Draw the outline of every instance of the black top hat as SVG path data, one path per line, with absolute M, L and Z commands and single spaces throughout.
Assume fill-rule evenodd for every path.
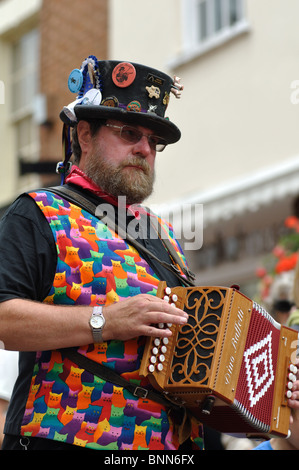
M 169 143 L 177 142 L 180 138 L 181 134 L 177 126 L 164 116 L 169 102 L 171 90 L 178 98 L 183 87 L 179 84 L 179 79 L 175 81 L 163 72 L 140 64 L 116 61 L 98 61 L 95 56 L 89 56 L 82 64 L 81 69 L 74 69 L 69 76 L 68 84 L 71 91 L 78 94 L 77 99 L 61 110 L 60 117 L 65 124 L 73 127 L 78 120 L 115 119 L 149 128 L 162 137 Z

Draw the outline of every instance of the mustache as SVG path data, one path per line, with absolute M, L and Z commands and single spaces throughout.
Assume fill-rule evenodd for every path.
M 144 159 L 143 158 L 134 156 L 135 157 L 132 157 L 128 158 L 121 163 L 121 168 L 123 168 L 129 166 L 137 166 L 141 168 L 147 176 L 148 175 L 151 173 L 151 168 L 147 161 Z

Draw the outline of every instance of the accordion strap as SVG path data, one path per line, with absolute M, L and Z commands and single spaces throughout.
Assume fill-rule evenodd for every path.
M 159 403 L 169 409 L 168 414 L 173 415 L 174 423 L 180 421 L 180 423 L 176 425 L 180 445 L 184 443 L 191 435 L 191 419 L 188 411 L 184 406 L 174 403 L 169 399 L 157 391 L 149 390 L 130 382 L 108 367 L 96 362 L 81 354 L 75 348 L 66 348 L 61 350 L 64 357 L 69 359 L 79 367 L 81 367 L 90 372 L 96 376 L 116 385 L 126 389 L 135 397 L 143 399 L 147 399 Z
M 146 389 L 128 381 L 110 368 L 94 361 L 83 355 L 73 348 L 66 348 L 61 350 L 64 356 L 69 359 L 80 367 L 81 367 L 92 373 L 92 374 L 127 390 L 135 396 L 139 398 L 147 398 L 168 407 L 176 408 L 178 410 L 182 410 L 182 407 L 173 403 L 160 393 L 155 391 Z
M 169 239 L 164 239 L 160 238 L 165 248 L 172 259 L 181 269 L 185 276 L 181 274 L 179 269 L 173 262 L 172 264 L 161 260 L 141 244 L 133 237 L 128 234 L 129 233 L 118 226 L 111 220 L 107 214 L 105 217 L 105 223 L 113 229 L 117 231 L 120 236 L 124 238 L 140 252 L 142 252 L 159 263 L 165 268 L 175 274 L 184 286 L 194 286 L 194 282 L 195 278 L 194 274 L 185 267 L 182 262 L 171 243 Z M 80 206 L 98 218 L 102 218 L 97 213 L 97 206 L 80 194 L 68 187 L 64 186 L 55 187 L 43 188 L 46 190 L 62 196 L 66 198 L 70 201 Z

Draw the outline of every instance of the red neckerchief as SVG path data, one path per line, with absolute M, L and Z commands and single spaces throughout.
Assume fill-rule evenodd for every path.
M 118 206 L 119 204 L 118 198 L 115 197 L 107 193 L 94 183 L 93 180 L 88 177 L 80 168 L 73 164 L 70 174 L 65 178 L 65 183 L 72 183 L 90 191 L 91 192 L 104 199 L 110 204 L 115 205 L 113 206 Z M 126 204 L 126 209 L 132 213 L 136 219 L 140 219 L 140 213 L 148 214 L 141 205 L 132 205 Z

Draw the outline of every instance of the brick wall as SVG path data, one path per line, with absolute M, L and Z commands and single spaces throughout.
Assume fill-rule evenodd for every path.
M 41 45 L 40 60 L 41 93 L 46 94 L 47 100 L 49 125 L 40 127 L 41 137 L 41 151 L 40 156 L 41 160 L 49 160 L 60 161 L 62 153 L 61 139 L 62 125 L 59 114 L 63 106 L 76 99 L 76 95 L 71 93 L 68 89 L 67 83 L 69 74 L 73 68 L 80 68 L 82 61 L 91 54 L 95 55 L 98 59 L 107 59 L 108 29 L 108 0 L 44 0 L 40 16 Z

